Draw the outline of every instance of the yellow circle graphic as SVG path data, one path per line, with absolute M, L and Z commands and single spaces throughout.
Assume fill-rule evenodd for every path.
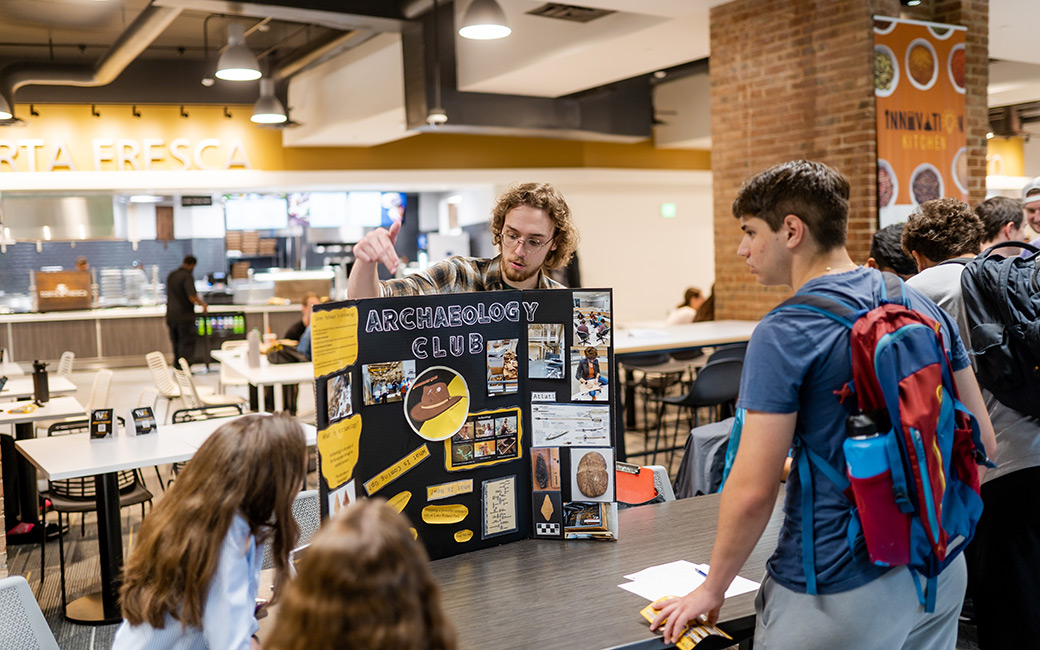
M 430 441 L 441 441 L 451 437 L 461 429 L 468 415 L 469 395 L 468 387 L 463 377 L 453 369 L 441 366 L 435 366 L 426 369 L 418 375 L 410 387 L 404 401 L 404 409 L 405 417 L 412 429 L 421 437 Z

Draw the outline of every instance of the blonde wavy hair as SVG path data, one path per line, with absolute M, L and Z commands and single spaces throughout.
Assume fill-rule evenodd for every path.
M 492 212 L 491 228 L 493 243 L 496 247 L 501 245 L 505 216 L 512 209 L 522 206 L 543 210 L 548 214 L 555 227 L 553 238 L 556 248 L 549 253 L 543 263 L 545 269 L 558 269 L 567 265 L 578 246 L 579 238 L 577 230 L 571 222 L 571 212 L 562 194 L 553 186 L 547 183 L 525 183 L 512 185 L 507 191 L 499 196 Z

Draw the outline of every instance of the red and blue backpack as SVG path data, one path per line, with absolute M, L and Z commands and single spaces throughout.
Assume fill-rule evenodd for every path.
M 841 392 L 840 399 L 856 398 L 859 411 L 884 424 L 877 442 L 884 445 L 888 469 L 866 480 L 852 478 L 846 467 L 836 468 L 797 438 L 794 451 L 801 483 L 803 566 L 809 594 L 817 594 L 813 536 L 813 493 L 811 464 L 850 500 L 849 545 L 854 549 L 862 530 L 871 562 L 880 566 L 909 566 L 921 601 L 928 612 L 934 611 L 937 576 L 965 548 L 972 537 L 983 506 L 979 491 L 978 464 L 992 465 L 986 458 L 976 419 L 959 400 L 951 363 L 946 353 L 939 322 L 909 307 L 901 278 L 885 272 L 884 294 L 873 309 L 858 309 L 826 295 L 802 292 L 779 305 L 774 311 L 798 309 L 820 313 L 850 329 L 852 380 Z M 927 580 L 927 588 L 922 591 L 920 578 Z

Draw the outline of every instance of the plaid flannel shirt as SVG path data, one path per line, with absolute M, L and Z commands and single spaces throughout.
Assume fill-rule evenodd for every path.
M 509 290 L 514 289 L 503 281 L 499 256 L 492 258 L 453 257 L 430 266 L 423 272 L 412 274 L 404 278 L 388 280 L 380 283 L 380 297 L 399 296 Z M 551 279 L 544 272 L 539 271 L 538 289 L 564 288 L 561 284 Z

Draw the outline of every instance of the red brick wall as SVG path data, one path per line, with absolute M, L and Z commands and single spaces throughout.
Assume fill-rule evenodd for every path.
M 730 208 L 741 183 L 749 176 L 773 164 L 800 158 L 819 160 L 839 169 L 850 181 L 851 189 L 848 247 L 854 260 L 862 263 L 868 255 L 870 239 L 877 226 L 875 104 L 873 90 L 873 48 L 872 15 L 900 15 L 897 0 L 828 2 L 821 0 L 737 0 L 710 10 L 712 158 L 716 262 L 716 317 L 757 319 L 791 293 L 787 288 L 760 287 L 736 252 L 741 234 Z M 940 0 L 932 8 L 936 13 L 930 20 L 960 23 L 969 19 L 968 54 L 968 85 L 969 164 L 973 200 L 984 198 L 985 171 L 987 12 L 985 1 Z

